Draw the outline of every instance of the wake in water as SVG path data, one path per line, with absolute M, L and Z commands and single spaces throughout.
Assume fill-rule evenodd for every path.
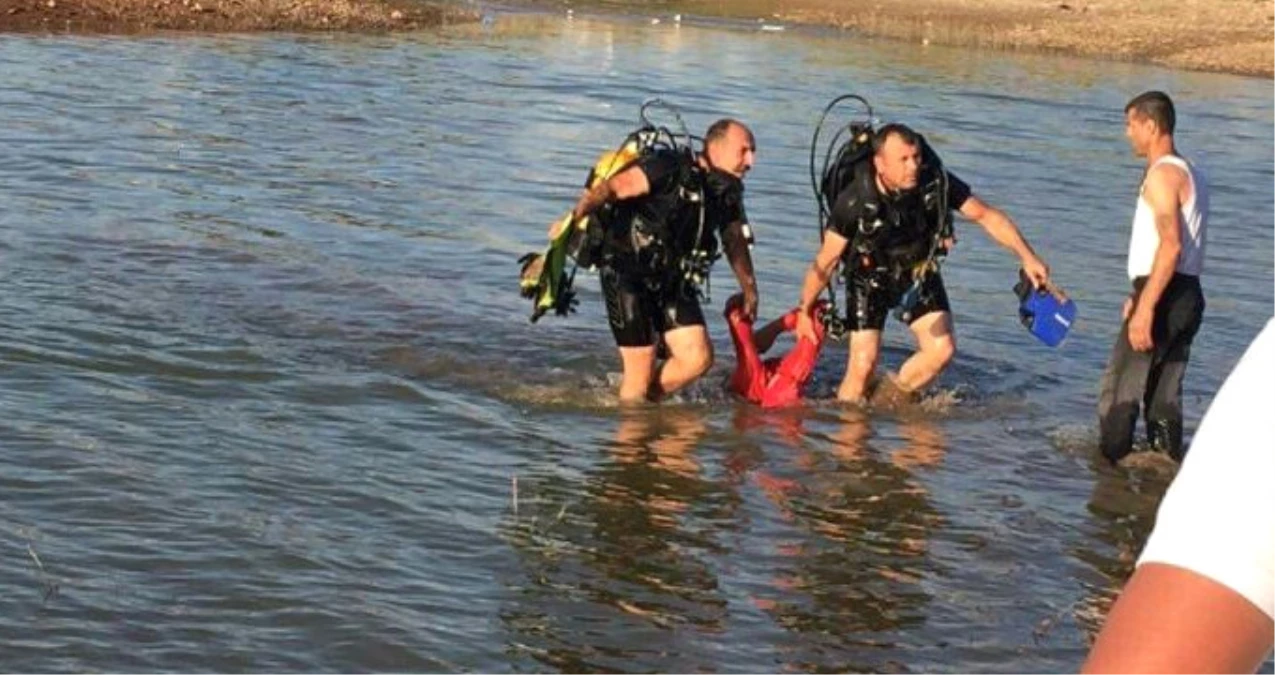
M 623 375 L 619 372 L 608 372 L 589 375 L 555 369 L 548 375 L 557 381 L 513 382 L 491 391 L 499 398 L 512 403 L 545 407 L 587 409 L 606 409 L 619 407 L 618 389 Z M 722 407 L 734 404 L 737 399 L 729 390 L 725 375 L 712 373 L 662 401 L 663 405 Z
M 512 381 L 496 387 L 489 392 L 500 399 L 510 403 L 537 407 L 579 409 L 583 410 L 615 408 L 619 406 L 618 389 L 619 373 L 609 373 L 594 375 L 583 375 L 555 368 L 547 380 L 541 380 L 524 382 Z
M 522 408 L 583 412 L 613 410 L 619 406 L 618 390 L 621 377 L 613 350 L 601 337 L 573 326 L 559 326 L 543 339 L 528 340 L 525 332 L 506 326 L 488 325 L 479 318 L 465 331 L 456 331 L 457 338 L 431 330 L 429 343 L 401 344 L 373 350 L 372 363 L 410 379 L 438 382 Z M 916 401 L 900 405 L 871 400 L 865 410 L 873 415 L 967 419 L 1020 415 L 1028 411 L 1032 401 L 1049 384 L 1007 361 L 992 361 L 964 355 Z M 737 362 L 730 346 L 718 346 L 719 362 L 707 375 L 666 400 L 663 405 L 730 409 L 743 401 L 730 390 L 730 379 Z M 834 398 L 845 367 L 845 345 L 829 344 L 806 386 L 800 407 L 816 409 L 842 408 L 847 406 Z M 886 345 L 879 370 L 880 375 L 899 366 L 911 353 L 910 349 Z M 782 339 L 772 351 L 782 353 L 791 339 Z M 476 339 L 467 346 L 458 337 L 472 335 Z
M 623 374 L 608 369 L 612 364 L 605 357 L 583 356 L 567 366 L 549 366 L 506 360 L 497 362 L 481 361 L 446 350 L 397 348 L 382 354 L 382 362 L 409 378 L 439 381 L 517 406 L 541 409 L 586 411 L 609 410 L 619 408 L 618 389 Z M 864 410 L 872 414 L 903 417 L 980 417 L 1022 410 L 1019 394 L 984 393 L 975 383 L 958 382 L 929 388 L 918 400 L 901 404 L 870 401 Z M 688 406 L 724 409 L 747 404 L 729 388 L 733 359 L 660 403 L 666 406 Z M 826 362 L 819 367 L 800 404 L 792 407 L 819 410 L 852 407 L 834 398 L 841 364 Z
M 1166 454 L 1155 450 L 1143 440 L 1136 441 L 1133 452 L 1120 461 L 1118 467 L 1111 467 L 1100 451 L 1097 428 L 1093 425 L 1072 424 L 1061 426 L 1046 433 L 1051 444 L 1065 455 L 1081 460 L 1089 460 L 1098 471 L 1120 474 L 1133 481 L 1168 482 L 1177 472 L 1180 465 Z

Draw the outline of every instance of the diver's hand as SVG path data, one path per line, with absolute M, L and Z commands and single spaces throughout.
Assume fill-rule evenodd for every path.
M 817 343 L 818 339 L 814 324 L 813 312 L 809 311 L 799 311 L 797 317 L 797 323 L 795 329 L 796 338 L 799 340 L 804 338 Z
M 575 204 L 570 214 L 570 219 L 574 221 L 578 220 L 587 215 L 585 208 L 587 206 L 592 190 L 588 188 L 584 188 L 579 195 Z
M 743 290 L 743 315 L 746 320 L 750 322 L 755 321 L 758 315 L 759 298 L 758 293 L 755 287 L 748 287 Z
M 1128 321 L 1134 306 L 1132 296 L 1127 296 L 1123 304 L 1122 311 L 1122 321 Z
M 559 236 L 565 228 L 569 226 L 575 219 L 571 214 L 551 223 L 548 229 L 547 234 L 548 239 L 553 240 Z
M 1037 257 L 1029 254 L 1022 259 L 1021 264 L 1024 271 L 1033 284 L 1036 289 L 1044 287 L 1049 281 L 1049 270 L 1047 265 Z
M 1134 310 L 1128 324 L 1128 336 L 1130 344 L 1135 351 L 1142 352 L 1150 351 L 1154 345 L 1151 333 L 1154 311 L 1140 307 Z

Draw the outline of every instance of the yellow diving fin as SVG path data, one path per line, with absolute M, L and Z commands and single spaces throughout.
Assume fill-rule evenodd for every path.
M 575 298 L 571 286 L 574 274 L 568 275 L 566 271 L 567 249 L 572 229 L 573 216 L 569 213 L 551 226 L 549 244 L 543 253 L 528 253 L 518 260 L 522 265 L 520 279 L 521 295 L 533 300 L 533 311 L 530 320 L 534 323 L 552 308 L 559 315 L 565 315 L 574 310 Z
M 550 310 L 563 317 L 576 309 L 575 293 L 572 288 L 574 269 L 568 274 L 566 268 L 569 257 L 588 267 L 594 264 L 587 254 L 582 254 L 580 243 L 593 220 L 587 216 L 577 219 L 569 212 L 549 227 L 549 244 L 542 253 L 531 252 L 521 257 L 520 289 L 522 296 L 533 300 L 533 309 L 530 319 L 533 323 Z M 630 137 L 619 149 L 605 152 L 596 161 L 585 183 L 586 188 L 591 188 L 633 164 L 641 155 L 641 146 L 637 137 Z

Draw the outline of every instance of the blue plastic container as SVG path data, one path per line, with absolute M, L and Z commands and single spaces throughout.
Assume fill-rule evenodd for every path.
M 1075 303 L 1056 288 L 1048 288 L 1034 289 L 1024 273 L 1020 271 L 1020 282 L 1013 288 L 1020 298 L 1019 318 L 1028 331 L 1043 343 L 1051 347 L 1056 347 L 1063 342 L 1075 320 L 1077 311 Z

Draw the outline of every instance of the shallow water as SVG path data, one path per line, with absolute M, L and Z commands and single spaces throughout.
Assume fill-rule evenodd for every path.
M 0 135 L 9 157 L 0 169 L 0 406 L 0 534 L 0 665 L 15 671 L 512 671 L 1073 671 L 1142 542 L 1172 467 L 1155 457 L 1114 472 L 1092 462 L 1095 386 L 1117 325 L 1129 224 L 1140 167 L 1125 146 L 1120 108 L 1134 92 L 1163 87 L 1179 101 L 1181 149 L 1209 169 L 1214 208 L 1205 288 L 1209 305 L 1185 387 L 1189 429 L 1272 309 L 1272 82 L 1131 65 L 914 47 L 790 30 L 500 14 L 475 27 L 396 37 L 7 38 L 0 42 Z M 925 408 L 871 416 L 823 402 L 775 413 L 736 404 L 721 389 L 733 360 L 719 309 L 734 284 L 725 264 L 716 269 L 710 323 L 720 359 L 709 377 L 672 405 L 624 414 L 612 405 L 616 361 L 594 277 L 581 278 L 579 313 L 530 325 L 515 285 L 517 255 L 540 246 L 545 225 L 569 205 L 591 160 L 630 129 L 640 100 L 658 94 L 681 104 L 696 133 L 722 113 L 748 120 L 759 138 L 758 164 L 746 183 L 765 317 L 788 309 L 817 240 L 807 166 L 811 129 L 824 102 L 849 90 L 869 96 L 882 118 L 912 121 L 977 192 L 1013 215 L 1080 307 L 1080 322 L 1059 351 L 1035 344 L 1014 319 L 1014 261 L 967 223 L 945 271 L 963 350 Z M 829 397 L 845 361 L 840 347 L 826 353 L 812 390 Z M 895 322 L 888 327 L 886 365 L 898 366 L 909 344 Z

